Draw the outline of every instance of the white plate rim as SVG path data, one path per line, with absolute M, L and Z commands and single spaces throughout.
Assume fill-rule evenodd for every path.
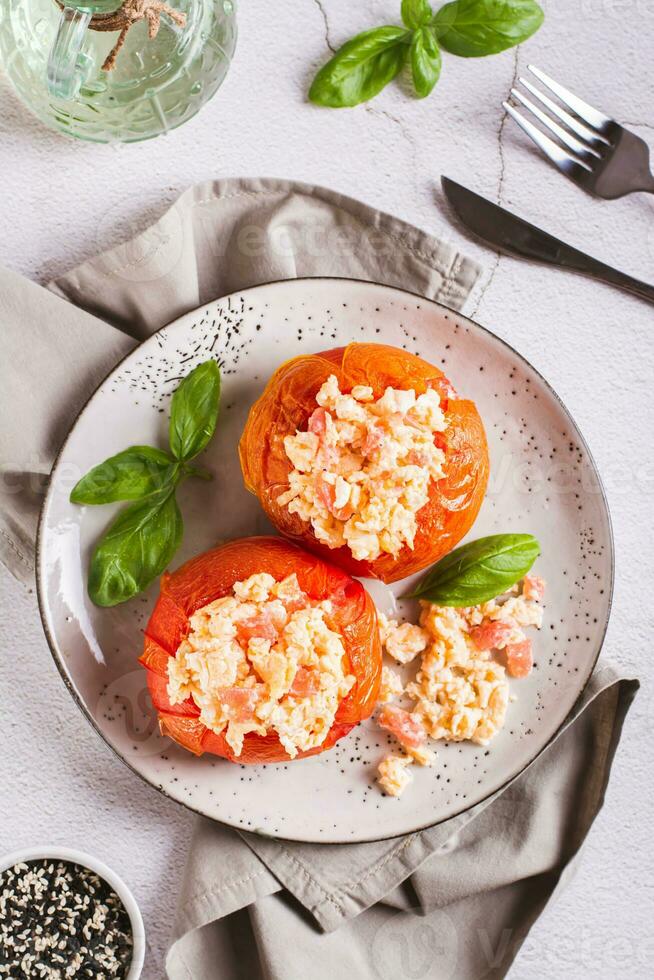
M 535 374 L 562 410 L 588 456 L 606 517 L 610 558 L 610 578 L 607 591 L 606 613 L 592 662 L 579 688 L 579 693 L 567 717 L 518 772 L 473 804 L 465 805 L 440 820 L 425 823 L 399 834 L 384 835 L 356 840 L 359 844 L 396 839 L 423 831 L 449 821 L 501 794 L 518 778 L 556 741 L 582 697 L 595 669 L 604 645 L 612 610 L 615 580 L 615 543 L 613 525 L 606 491 L 594 457 L 572 414 L 551 384 L 532 363 L 506 340 L 465 314 L 435 300 L 402 287 L 352 277 L 322 276 L 305 276 L 259 283 L 212 299 L 209 303 L 222 302 L 272 286 L 311 281 L 352 283 L 409 295 L 440 310 L 450 313 L 488 336 L 506 349 Z M 138 777 L 171 801 L 198 815 L 207 816 L 189 803 L 175 797 L 131 764 L 107 738 L 76 691 L 64 667 L 64 657 L 47 623 L 45 597 L 45 575 L 41 546 L 46 513 L 54 485 L 51 478 L 40 510 L 35 551 L 36 594 L 41 624 L 55 665 L 72 698 L 95 732 L 119 760 Z M 187 311 L 169 323 L 163 325 L 125 354 L 99 382 L 76 414 L 66 436 L 53 461 L 50 477 L 54 472 L 76 426 L 98 391 L 134 352 L 161 332 L 173 328 L 181 321 L 206 308 L 206 303 L 194 309 Z M 338 842 L 306 837 L 287 838 L 254 830 L 258 836 L 283 841 L 330 845 Z M 217 823 L 242 831 L 239 825 L 208 816 Z M 351 844 L 350 840 L 339 843 Z

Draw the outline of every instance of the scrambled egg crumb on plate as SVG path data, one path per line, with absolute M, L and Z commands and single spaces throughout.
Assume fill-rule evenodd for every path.
M 412 548 L 417 528 L 416 515 L 428 501 L 430 481 L 444 477 L 445 453 L 436 443 L 447 425 L 438 392 L 430 389 L 419 395 L 413 390 L 386 388 L 383 395 L 375 401 L 371 387 L 355 386 L 350 394 L 341 393 L 336 376 L 332 375 L 321 387 L 316 397 L 317 406 L 308 421 L 307 431 L 298 431 L 284 439 L 285 451 L 294 468 L 289 475 L 289 489 L 278 497 L 278 503 L 310 523 L 318 540 L 334 550 L 347 544 L 355 560 L 376 560 L 383 552 L 396 556 L 405 545 Z
M 441 607 L 422 601 L 419 625 L 408 623 L 399 624 L 380 615 L 380 633 L 385 650 L 398 664 L 405 665 L 421 655 L 420 665 L 414 680 L 404 687 L 398 673 L 384 666 L 378 723 L 395 736 L 403 750 L 403 755 L 392 754 L 385 757 L 378 767 L 378 782 L 385 793 L 399 797 L 413 779 L 408 767 L 413 764 L 434 765 L 436 756 L 427 746 L 427 739 L 458 741 L 468 740 L 485 746 L 503 727 L 510 698 L 507 676 L 526 677 L 533 666 L 531 643 L 522 628 L 542 625 L 545 584 L 539 577 L 529 575 L 511 593 L 477 606 L 466 608 Z M 393 701 L 403 695 L 415 702 L 410 711 Z
M 356 682 L 354 676 L 345 674 L 343 666 L 345 651 L 341 636 L 329 627 L 330 601 L 313 602 L 301 589 L 295 573 L 278 582 L 272 576 L 261 572 L 234 584 L 232 593 L 197 610 L 190 619 L 190 632 L 168 664 L 168 696 L 173 706 L 191 697 L 200 710 L 200 721 L 218 735 L 222 733 L 237 757 L 242 751 L 244 737 L 251 732 L 262 736 L 275 732 L 290 757 L 322 745 L 333 723 L 339 704 Z

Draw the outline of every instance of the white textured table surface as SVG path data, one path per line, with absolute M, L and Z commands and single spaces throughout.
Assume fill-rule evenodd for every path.
M 443 172 L 528 216 L 534 222 L 638 276 L 654 280 L 654 198 L 639 195 L 612 204 L 591 199 L 545 164 L 500 109 L 516 74 L 531 60 L 654 142 L 652 51 L 654 5 L 644 0 L 545 0 L 546 27 L 524 48 L 489 59 L 467 61 L 446 56 L 442 80 L 432 98 L 418 103 L 393 86 L 369 106 L 341 113 L 308 106 L 304 95 L 313 72 L 326 56 L 326 40 L 336 45 L 361 28 L 397 20 L 400 0 L 289 0 L 276 3 L 242 2 L 236 61 L 222 90 L 197 118 L 165 139 L 126 148 L 81 145 L 44 130 L 21 107 L 1 80 L 0 169 L 3 181 L 0 262 L 41 282 L 148 225 L 188 184 L 216 176 L 265 174 L 325 184 L 456 240 L 485 265 L 485 279 L 468 311 L 523 352 L 561 394 L 587 437 L 606 482 L 615 528 L 617 560 L 616 601 L 604 652 L 641 676 L 644 685 L 627 722 L 605 808 L 587 842 L 579 873 L 561 900 L 540 918 L 511 972 L 522 980 L 558 976 L 576 980 L 651 977 L 654 861 L 651 848 L 654 702 L 651 679 L 651 604 L 644 585 L 653 547 L 652 391 L 654 310 L 621 293 L 560 272 L 503 258 L 467 240 L 448 222 L 437 184 Z M 147 980 L 160 978 L 192 816 L 142 783 L 116 760 L 89 728 L 62 685 L 42 635 L 34 596 L 0 570 L 0 741 L 4 763 L 0 852 L 43 841 L 87 848 L 109 863 L 130 882 L 143 909 L 149 941 Z

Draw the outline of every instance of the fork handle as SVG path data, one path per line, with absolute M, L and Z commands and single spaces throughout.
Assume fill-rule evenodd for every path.
M 633 192 L 642 192 L 654 194 L 654 176 L 651 172 L 647 171 L 642 182 L 639 181 L 637 186 L 633 188 Z

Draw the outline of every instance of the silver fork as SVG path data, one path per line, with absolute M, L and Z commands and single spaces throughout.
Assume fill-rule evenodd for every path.
M 654 192 L 654 177 L 650 171 L 650 148 L 640 137 L 579 98 L 536 67 L 529 65 L 528 69 L 563 105 L 557 103 L 525 78 L 519 78 L 520 84 L 548 110 L 549 114 L 516 88 L 511 89 L 511 95 L 557 139 L 553 139 L 509 102 L 503 102 L 504 108 L 558 169 L 589 192 L 606 199 L 615 199 L 637 191 Z

